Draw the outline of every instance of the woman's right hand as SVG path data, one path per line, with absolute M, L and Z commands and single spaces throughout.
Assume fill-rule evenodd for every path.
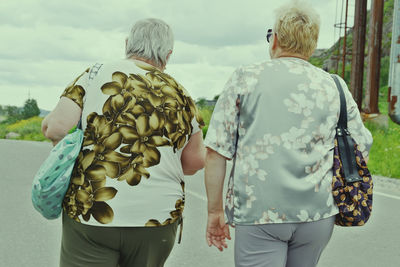
M 206 240 L 209 247 L 213 246 L 217 247 L 220 251 L 223 251 L 223 248 L 227 248 L 227 246 L 225 238 L 229 240 L 231 240 L 229 229 L 229 227 L 225 222 L 224 213 L 223 211 L 220 211 L 216 212 L 209 212 L 208 215 L 207 225 L 206 232 Z

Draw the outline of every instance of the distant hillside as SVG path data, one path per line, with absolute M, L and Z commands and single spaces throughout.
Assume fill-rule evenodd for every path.
M 317 49 L 313 55 L 310 59 L 310 62 L 315 65 L 322 68 L 326 68 L 328 71 L 332 72 L 336 71 L 336 67 L 338 63 L 339 65 L 339 74 L 341 71 L 341 58 L 343 47 L 343 38 L 340 38 L 331 48 L 327 49 Z M 383 27 L 382 44 L 382 63 L 381 61 L 382 68 L 388 68 L 391 45 L 392 32 L 393 16 L 394 4 L 394 0 L 385 0 L 384 7 Z M 347 32 L 346 51 L 352 51 L 353 29 L 349 29 Z M 368 53 L 368 41 L 369 31 L 370 11 L 368 11 L 367 18 L 366 41 L 365 52 L 366 60 Z M 382 83 L 387 83 L 387 74 L 384 70 L 381 77 Z M 351 63 L 351 55 L 346 57 L 346 65 Z M 340 57 L 339 63 L 337 61 L 338 53 Z M 340 51 L 338 51 L 338 46 L 340 42 Z M 344 78 L 349 78 L 349 73 L 346 77 Z M 346 72 L 351 70 L 347 68 Z
M 6 119 L 6 115 L 7 115 L 5 110 L 5 106 L 2 106 L 2 108 L 0 108 L 0 122 Z M 43 117 L 43 118 L 49 114 L 50 112 L 50 111 L 42 109 L 40 109 L 40 112 L 39 117 Z M 21 107 L 20 107 L 16 107 L 20 110 L 24 109 Z
M 46 110 L 40 109 L 40 112 L 39 117 L 43 117 L 43 118 L 47 116 L 47 115 L 51 112 Z

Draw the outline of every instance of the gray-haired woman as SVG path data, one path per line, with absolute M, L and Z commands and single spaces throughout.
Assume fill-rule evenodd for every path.
M 234 169 L 234 179 L 229 182 L 225 211 L 230 223 L 235 225 L 235 266 L 292 267 L 315 267 L 321 254 L 331 237 L 335 216 L 338 212 L 331 191 L 334 140 L 340 105 L 338 90 L 333 79 L 329 74 L 307 62 L 316 47 L 319 30 L 319 17 L 311 7 L 301 2 L 294 3 L 279 8 L 274 28 L 268 32 L 267 39 L 270 44 L 271 60 L 237 69 L 228 82 L 217 103 L 209 127 L 205 143 L 208 148 L 206 160 L 205 177 L 208 199 L 208 223 L 206 233 L 207 243 L 221 249 L 227 247 L 225 239 L 230 239 L 228 226 L 225 222 L 222 197 L 222 191 L 225 174 L 226 159 L 236 158 Z M 363 124 L 357 107 L 344 81 L 340 79 L 346 95 L 349 131 L 362 148 L 365 158 L 372 143 L 371 135 Z
M 178 226 L 181 222 L 184 205 L 184 175 L 191 175 L 204 166 L 205 150 L 199 126 L 202 122 L 195 105 L 188 93 L 175 79 L 163 72 L 173 48 L 173 36 L 170 27 L 159 19 L 146 19 L 137 22 L 133 27 L 126 41 L 126 59 L 96 65 L 88 69 L 66 88 L 57 106 L 45 119 L 42 126 L 44 134 L 55 144 L 65 136 L 70 128 L 78 124 L 81 117 L 85 136 L 81 152 L 76 162 L 69 187 L 63 202 L 63 227 L 60 266 L 139 266 L 156 267 L 163 266 L 173 247 Z

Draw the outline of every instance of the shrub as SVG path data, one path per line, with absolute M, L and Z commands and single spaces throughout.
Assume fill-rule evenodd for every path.
M 44 118 L 36 117 L 32 117 L 32 118 L 25 120 L 21 120 L 12 124 L 6 126 L 5 129 L 4 137 L 2 136 L 1 135 L 2 133 L 0 129 L 0 137 L 4 139 L 6 133 L 11 132 L 15 132 L 19 134 L 20 134 L 19 140 L 27 140 L 42 141 L 46 140 L 46 139 L 41 132 L 41 123 L 43 119 Z

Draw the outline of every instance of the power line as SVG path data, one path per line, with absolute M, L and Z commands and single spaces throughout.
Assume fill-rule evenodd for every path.
M 342 0 L 341 13 L 340 20 L 340 24 L 338 25 L 342 26 L 341 25 L 343 22 L 343 12 L 344 4 L 344 0 Z M 340 47 L 340 39 L 342 35 L 341 32 L 342 28 L 343 27 L 339 27 L 339 49 Z
M 334 26 L 337 22 L 338 8 L 338 1 L 340 0 L 336 0 L 335 16 Z M 333 43 L 337 42 L 336 41 L 336 37 L 337 29 L 338 28 L 334 27 L 334 30 Z

